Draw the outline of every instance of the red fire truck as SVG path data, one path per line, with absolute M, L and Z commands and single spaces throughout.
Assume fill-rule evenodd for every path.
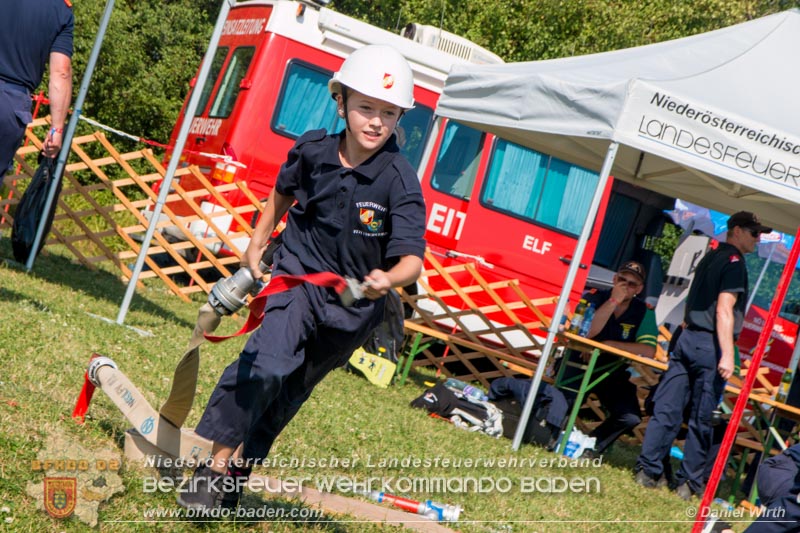
M 449 69 L 456 62 L 488 63 L 503 62 L 499 57 L 462 38 L 427 26 L 409 25 L 400 36 L 308 2 L 276 0 L 240 2 L 232 7 L 190 128 L 182 164 L 195 164 L 216 184 L 246 179 L 250 189 L 260 198 L 266 198 L 271 190 L 279 168 L 295 140 L 307 130 L 320 128 L 338 132 L 344 125 L 328 92 L 327 82 L 351 51 L 365 44 L 388 44 L 400 50 L 412 66 L 415 78 L 415 107 L 404 115 L 400 124 L 405 134 L 404 154 L 413 165 L 418 165 L 430 132 L 434 109 Z M 189 191 L 201 187 L 192 177 L 184 177 L 180 185 Z M 191 211 L 178 201 L 169 205 L 178 215 L 191 215 Z M 238 191 L 227 198 L 234 206 L 249 203 Z M 221 217 L 214 222 L 233 233 L 241 229 L 230 225 L 230 221 Z M 202 223 L 195 223 L 191 230 L 200 237 L 209 231 Z M 229 164 L 199 154 L 209 153 L 229 156 Z M 220 209 L 209 196 L 202 209 L 211 212 Z M 175 142 L 179 130 L 176 126 L 171 144 Z M 235 243 L 243 251 L 246 240 Z
M 455 62 L 503 62 L 498 56 L 462 38 L 431 27 L 409 24 L 399 36 L 309 2 L 269 0 L 240 2 L 231 9 L 188 136 L 183 164 L 195 164 L 217 184 L 243 179 L 260 199 L 268 196 L 280 166 L 295 139 L 309 128 L 341 129 L 343 124 L 328 93 L 327 81 L 351 50 L 368 43 L 391 44 L 409 60 L 415 75 L 415 108 L 404 115 L 400 124 L 406 137 L 403 152 L 413 165 L 418 166 L 428 207 L 427 236 L 431 250 L 452 262 L 468 256 L 485 265 L 489 277 L 519 278 L 532 296 L 559 294 L 588 206 L 598 173 L 452 122 L 445 122 L 431 141 L 435 106 L 449 69 Z M 642 255 L 641 243 L 646 234 L 656 234 L 664 218 L 662 209 L 672 207 L 671 199 L 618 182 L 607 189 L 598 220 L 606 220 L 592 234 L 584 256 L 595 260 L 582 263 L 575 286 L 577 295 L 587 282 L 606 283 L 621 261 Z M 197 152 L 222 154 L 237 165 L 206 158 Z M 199 187 L 190 176 L 182 178 L 181 186 L 191 191 Z M 210 196 L 202 205 L 208 213 L 220 209 Z M 210 230 L 199 221 L 191 229 L 201 237 Z M 179 214 L 192 214 L 177 202 L 169 206 Z M 228 200 L 235 206 L 246 202 L 236 192 Z M 659 294 L 659 284 L 648 290 L 649 295 Z M 230 233 L 241 230 L 234 221 Z M 246 241 L 235 243 L 244 250 Z

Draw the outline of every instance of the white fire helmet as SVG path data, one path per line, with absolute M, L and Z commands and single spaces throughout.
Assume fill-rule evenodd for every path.
M 328 87 L 333 97 L 342 93 L 342 85 L 368 96 L 391 103 L 405 110 L 412 108 L 414 104 L 413 95 L 413 76 L 411 68 L 403 56 L 395 49 L 386 45 L 367 45 L 352 52 L 329 82 Z

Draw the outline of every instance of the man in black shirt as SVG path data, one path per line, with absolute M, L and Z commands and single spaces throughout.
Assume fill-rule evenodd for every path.
M 596 311 L 586 337 L 615 348 L 650 358 L 655 357 L 658 333 L 654 310 L 637 296 L 643 290 L 646 277 L 644 266 L 635 261 L 626 261 L 614 276 L 613 288 L 604 290 L 593 289 L 582 296 Z M 592 389 L 607 412 L 607 418 L 590 434 L 597 439 L 593 452 L 600 455 L 624 433 L 634 428 L 641 422 L 640 409 L 636 385 L 629 380 L 628 364 L 617 367 Z M 618 356 L 604 352 L 597 360 L 597 368 L 620 361 Z M 577 376 L 581 372 L 571 366 L 565 369 L 565 377 Z M 575 353 L 571 351 L 566 356 L 574 362 Z
M 742 328 L 748 292 L 748 280 L 744 254 L 754 252 L 762 233 L 769 233 L 772 229 L 762 225 L 755 214 L 742 211 L 731 216 L 727 223 L 728 229 L 726 241 L 710 252 L 699 263 L 687 298 L 683 330 L 670 357 L 669 366 L 660 383 L 654 399 L 654 414 L 647 427 L 641 453 L 637 461 L 636 482 L 647 487 L 656 487 L 663 473 L 663 459 L 680 429 L 685 406 L 690 402 L 691 408 L 683 460 L 676 476 L 678 495 L 687 500 L 694 494 L 702 493 L 704 486 L 703 474 L 712 438 L 712 415 L 721 398 L 725 383 L 734 372 L 734 344 Z
M 73 34 L 74 20 L 69 0 L 11 0 L 2 3 L 3 16 L 6 21 L 0 35 L 0 180 L 10 165 L 23 137 L 28 123 L 32 120 L 30 95 L 39 86 L 48 63 L 50 68 L 49 91 L 51 128 L 43 143 L 43 150 L 46 156 L 52 158 L 57 155 L 61 147 L 67 113 L 71 99 L 72 85 L 71 57 L 73 52 Z

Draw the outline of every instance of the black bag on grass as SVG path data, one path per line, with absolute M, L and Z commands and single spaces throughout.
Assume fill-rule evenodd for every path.
M 449 420 L 458 427 L 472 431 L 478 431 L 497 438 L 502 434 L 502 414 L 497 407 L 488 402 L 473 399 L 471 400 L 459 393 L 451 390 L 442 383 L 438 383 L 433 387 L 425 391 L 422 395 L 411 401 L 411 407 L 426 409 L 429 413 Z
M 31 253 L 39 223 L 43 216 L 48 193 L 56 166 L 56 159 L 39 156 L 39 165 L 29 185 L 16 208 L 11 237 L 13 253 L 16 260 L 23 263 L 27 262 Z M 34 258 L 40 252 L 51 228 L 57 205 L 57 200 L 62 188 L 62 183 L 59 179 L 51 208 L 47 216 L 47 220 L 39 247 L 35 252 Z
M 460 410 L 477 419 L 484 420 L 488 417 L 487 409 L 476 403 L 471 402 L 464 398 L 459 398 L 456 393 L 447 388 L 443 383 L 437 383 L 435 386 L 427 390 L 421 395 L 410 402 L 411 407 L 426 409 L 429 413 L 437 415 L 445 418 L 449 418 Z

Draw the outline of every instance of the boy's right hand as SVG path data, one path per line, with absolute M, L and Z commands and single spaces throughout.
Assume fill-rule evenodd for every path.
M 252 239 L 241 259 L 241 266 L 250 270 L 255 280 L 260 280 L 264 275 L 261 269 L 261 259 L 266 249 L 266 245 L 262 247 L 255 245 Z

